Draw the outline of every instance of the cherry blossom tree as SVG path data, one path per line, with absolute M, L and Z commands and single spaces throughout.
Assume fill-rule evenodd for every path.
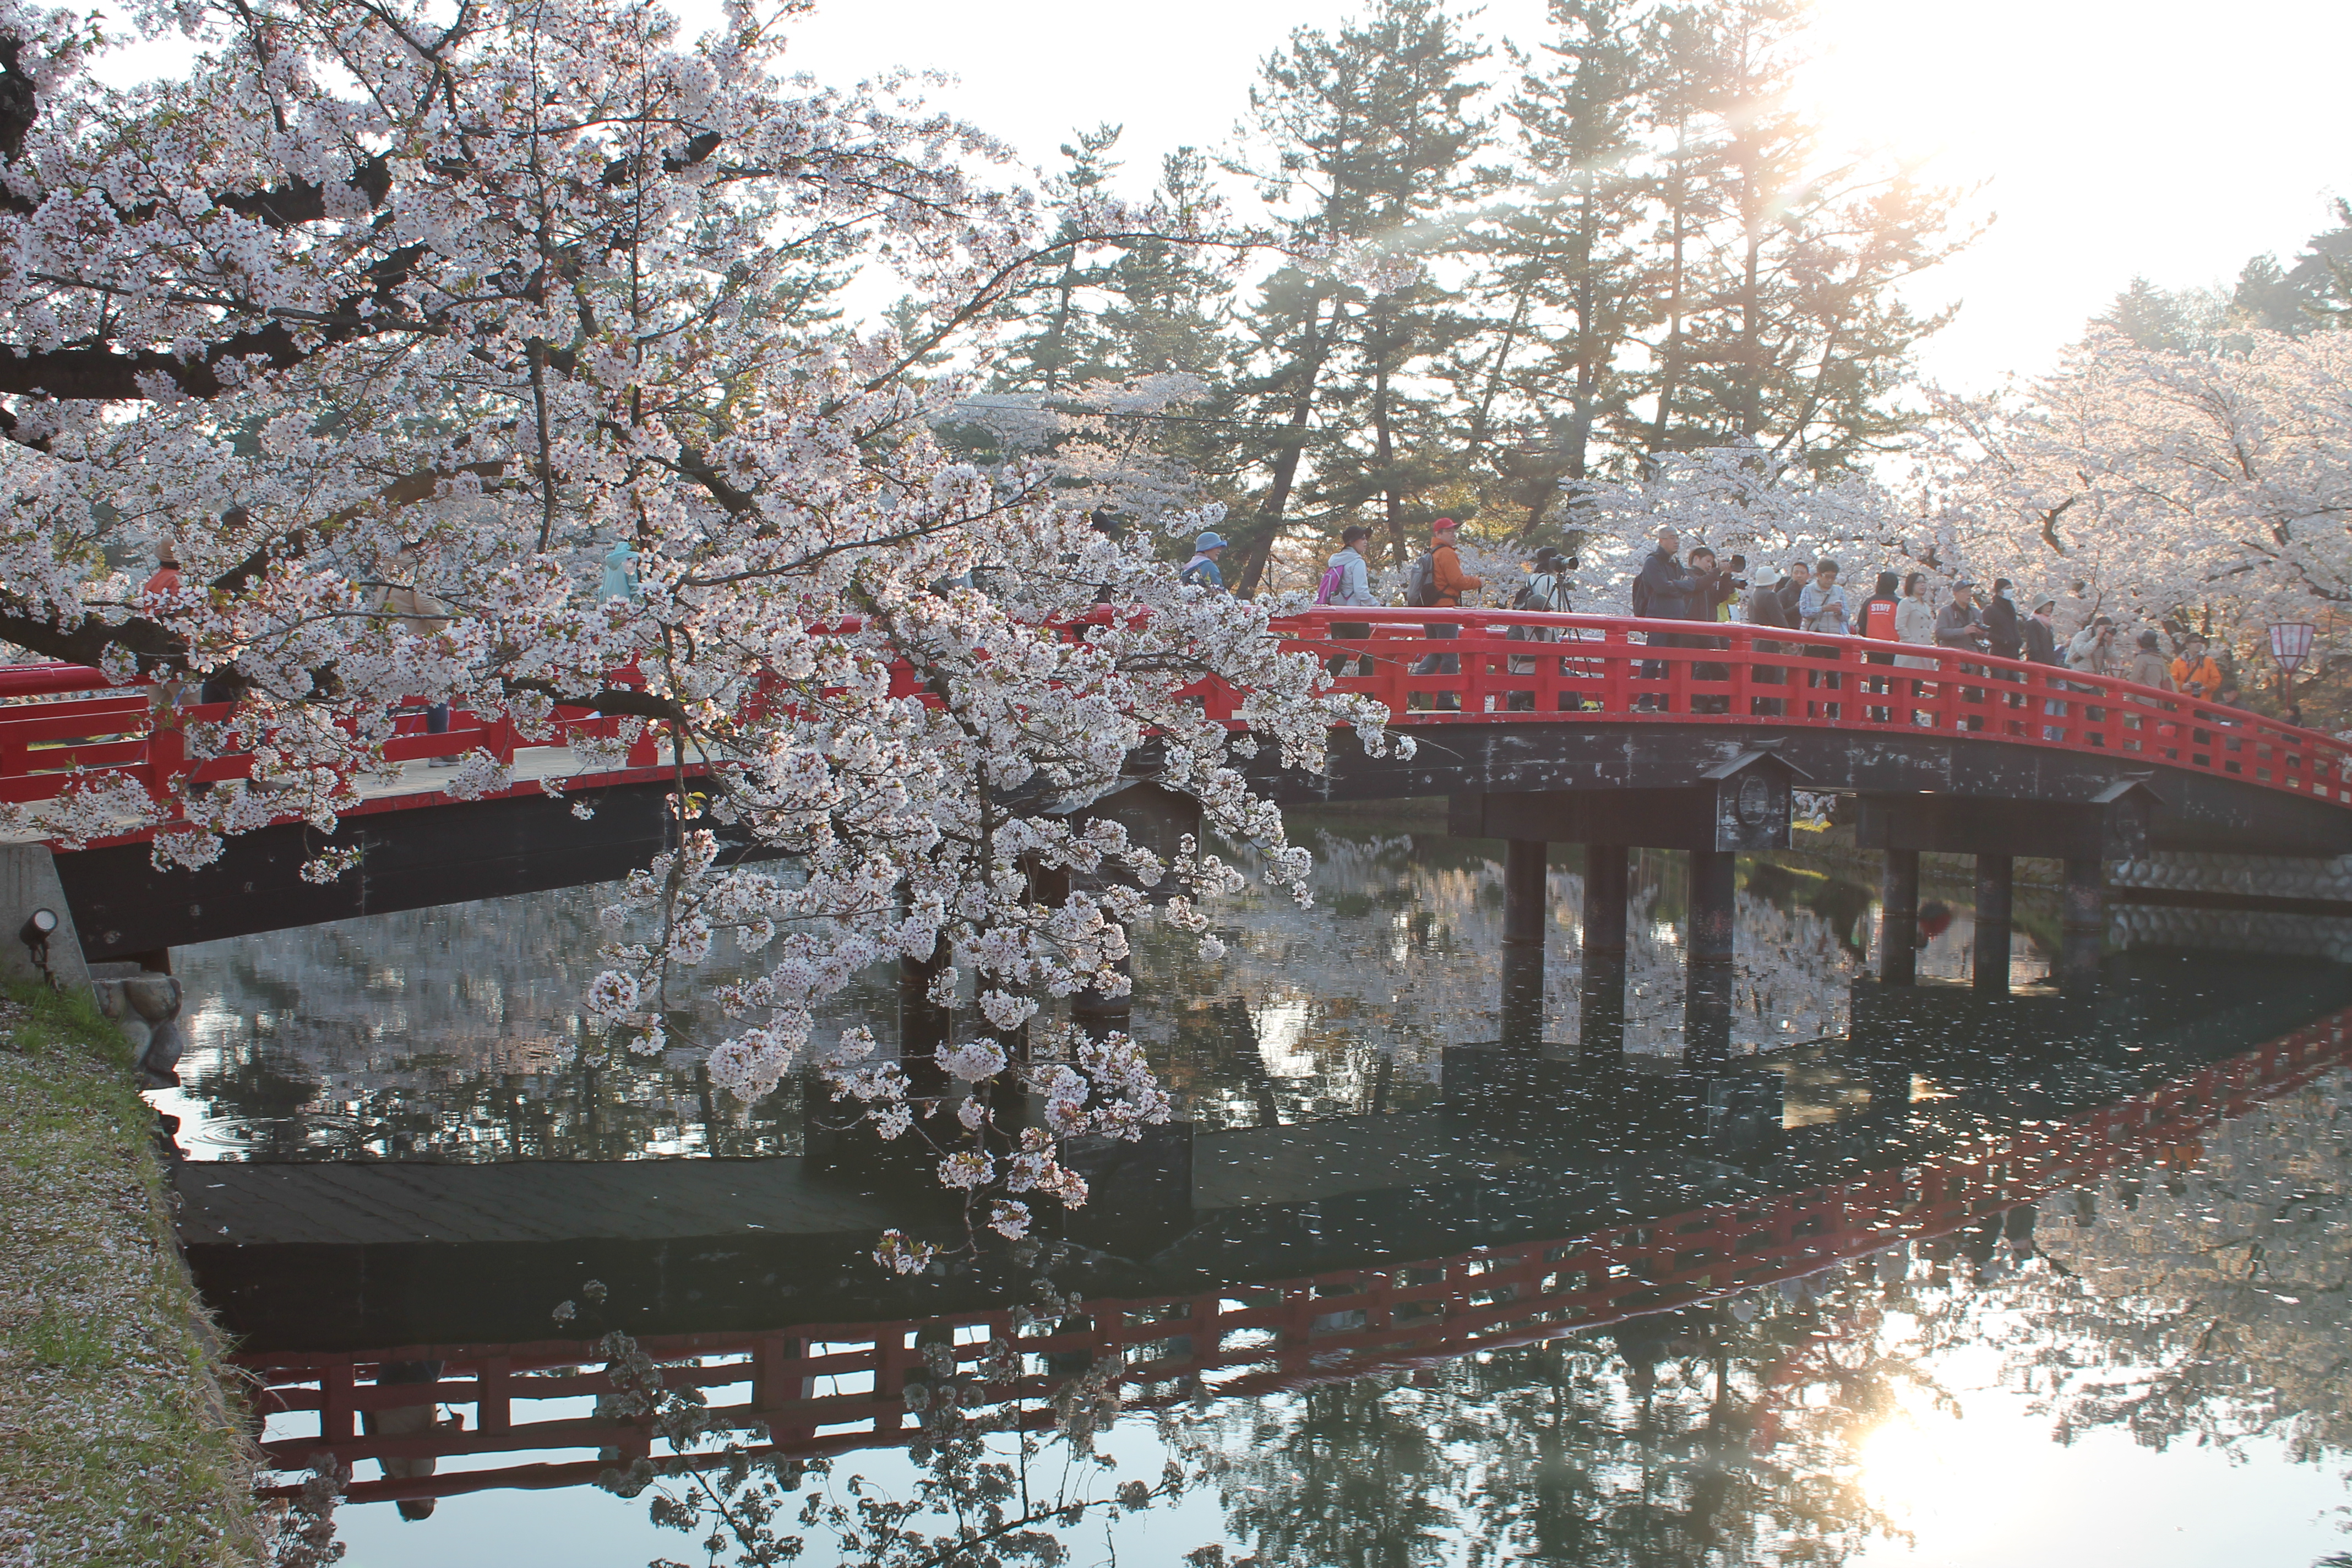
M 1674 527 L 1686 547 L 1706 544 L 1727 563 L 1733 552 L 1746 553 L 1754 564 L 1842 552 L 1858 556 L 1844 563 L 1851 573 L 1937 561 L 1935 524 L 1906 520 L 1896 500 L 1876 480 L 1845 474 L 1817 478 L 1798 460 L 1748 443 L 1662 455 L 1639 478 L 1579 481 L 1565 486 L 1570 528 L 1579 534 L 1591 613 L 1629 614 L 1631 584 L 1660 528 Z
M 2204 352 L 2141 348 L 2116 332 L 2100 332 L 2071 353 L 2053 374 L 2006 396 L 1972 400 L 1939 395 L 1934 470 L 1943 511 L 1973 552 L 2022 582 L 2086 581 L 2110 607 L 2152 617 L 2189 610 L 2226 631 L 2352 602 L 2352 335 L 2327 331 L 2297 339 L 2251 328 Z
M 1025 1023 L 1054 996 L 1124 988 L 1125 928 L 1153 910 L 1140 888 L 1174 877 L 1160 918 L 1201 930 L 1193 902 L 1235 875 L 1194 845 L 1170 868 L 1081 808 L 1144 767 L 1301 892 L 1307 864 L 1239 769 L 1259 749 L 1312 769 L 1338 722 L 1381 745 L 1377 708 L 1328 695 L 1312 658 L 1280 653 L 1260 605 L 1180 586 L 1142 542 L 1105 539 L 1034 464 L 983 470 L 950 460 L 931 427 L 967 385 L 913 374 L 945 351 L 984 368 L 972 337 L 1045 252 L 1030 195 L 990 182 L 1003 150 L 885 81 L 838 90 L 780 74 L 789 5 L 730 5 L 717 31 L 693 40 L 658 6 L 593 0 L 249 0 L 144 6 L 138 23 L 190 52 L 180 79 L 115 89 L 92 73 L 111 42 L 92 19 L 0 0 L 0 426 L 13 446 L 0 549 L 0 639 L 109 674 L 201 678 L 233 706 L 191 744 L 253 753 L 253 779 L 159 802 L 120 788 L 76 791 L 35 825 L 61 836 L 153 826 L 159 859 L 203 864 L 233 835 L 292 815 L 329 832 L 383 763 L 394 706 L 419 698 L 506 713 L 538 733 L 559 704 L 654 727 L 679 770 L 675 841 L 615 904 L 612 956 L 588 1006 L 646 1051 L 663 1047 L 667 989 L 727 932 L 774 959 L 724 998 L 746 1026 L 711 1051 L 714 1078 L 748 1096 L 818 1054 L 885 1135 L 941 1129 L 942 1173 L 1007 1234 L 1028 1223 L 1009 1186 L 1084 1197 L 1053 1156 L 1054 1134 L 1131 1131 L 1168 1109 L 1124 1036 L 1024 1050 Z M 975 1009 L 941 1063 L 984 1090 L 924 1093 L 862 1033 L 818 1043 L 810 1009 L 869 963 L 930 961 L 943 1004 L 971 972 Z M 887 329 L 841 327 L 827 299 L 848 271 L 890 268 L 910 292 Z M 1160 214 L 1094 199 L 1075 216 L 1105 241 L 1181 238 Z M 1048 1101 L 1045 1130 L 1000 1129 L 986 1086 L 1018 1080 Z M 465 798 L 511 784 L 491 754 L 477 751 L 446 784 Z M 1242 692 L 1238 729 L 1204 718 L 1191 691 L 1213 677 Z M 404 622 L 384 609 L 399 588 L 440 599 L 448 616 Z M 143 589 L 148 555 L 168 544 L 182 566 L 178 589 Z M 597 563 L 625 547 L 627 592 L 603 594 Z M 744 841 L 784 857 L 779 871 L 733 864 Z M 588 773 L 615 753 L 581 743 Z

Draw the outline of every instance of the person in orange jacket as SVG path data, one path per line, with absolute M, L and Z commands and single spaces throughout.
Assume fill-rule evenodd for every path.
M 1483 579 L 1462 571 L 1456 546 L 1457 521 L 1450 518 L 1440 518 L 1433 525 L 1433 556 L 1437 604 L 1457 607 L 1463 592 L 1483 590 Z
M 1458 524 L 1453 518 L 1439 518 L 1433 525 L 1432 572 L 1434 605 L 1456 608 L 1464 593 L 1484 589 L 1483 579 L 1462 571 L 1455 542 Z M 1460 671 L 1459 655 L 1431 653 L 1416 663 L 1412 671 L 1413 675 L 1456 674 Z M 1448 639 L 1459 637 L 1459 626 L 1430 625 L 1423 629 L 1430 639 Z M 1451 691 L 1439 694 L 1442 707 L 1451 710 L 1458 706 L 1458 695 Z
M 2222 684 L 2222 673 L 2218 662 L 2210 658 L 2205 639 L 2192 634 L 2185 642 L 2181 655 L 2171 662 L 2169 669 L 2176 689 L 2195 697 L 2211 699 L 2219 693 Z

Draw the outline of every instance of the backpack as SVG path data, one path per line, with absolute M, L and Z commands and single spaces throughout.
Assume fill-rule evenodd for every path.
M 1181 583 L 1192 585 L 1203 585 L 1206 581 L 1208 572 L 1214 569 L 1214 563 L 1204 560 L 1190 563 L 1179 573 L 1179 579 Z
M 1406 589 L 1406 605 L 1411 607 L 1434 607 L 1438 601 L 1433 551 L 1424 553 L 1413 561 L 1409 569 Z
M 1508 607 L 1516 611 L 1537 611 L 1547 612 L 1558 610 L 1559 579 L 1550 574 L 1544 574 L 1530 578 L 1515 595 Z
M 1328 568 L 1319 584 L 1314 601 L 1317 605 L 1328 605 L 1333 602 L 1337 595 L 1342 589 L 1346 575 L 1344 567 L 1335 563 Z
M 1641 618 L 1649 618 L 1651 612 L 1650 607 L 1653 596 L 1650 583 L 1645 575 L 1636 575 L 1631 589 L 1632 606 L 1634 616 Z

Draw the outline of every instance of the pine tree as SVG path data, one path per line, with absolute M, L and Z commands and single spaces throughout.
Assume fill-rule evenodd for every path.
M 1650 299 L 1656 277 L 1632 240 L 1654 186 L 1642 161 L 1636 121 L 1650 83 L 1635 5 L 1627 0 L 1554 0 L 1549 14 L 1556 34 L 1535 58 L 1514 53 L 1523 75 L 1507 109 L 1520 142 L 1516 190 L 1484 216 L 1476 234 L 1486 269 L 1474 285 L 1486 319 L 1455 371 L 1467 404 L 1461 451 L 1486 498 L 1525 519 L 1517 532 L 1533 534 L 1566 480 L 1582 479 L 1594 465 L 1594 441 L 1625 421 L 1635 384 L 1617 363 L 1637 331 L 1655 319 Z
M 2114 329 L 2144 349 L 2177 352 L 2210 346 L 2224 320 L 2229 303 L 2217 291 L 2201 289 L 2167 290 L 2137 275 L 2130 284 L 2092 324 Z
M 1904 168 L 1870 159 L 1826 160 L 1818 126 L 1797 107 L 1791 85 L 1803 57 L 1804 0 L 1715 0 L 1706 7 L 1669 16 L 1682 58 L 1699 65 L 1703 115 L 1716 134 L 1700 171 L 1713 181 L 1712 215 L 1703 195 L 1691 203 L 1704 247 L 1696 289 L 1674 283 L 1675 304 L 1690 308 L 1663 346 L 1653 450 L 1752 442 L 1827 470 L 1853 465 L 1909 428 L 1913 416 L 1890 405 L 1916 342 L 1950 318 L 1915 315 L 1895 292 L 1904 280 L 1944 259 L 1966 241 L 1948 236 L 1954 195 L 1916 184 Z M 1686 273 L 1694 260 L 1685 234 L 1677 231 L 1675 259 Z
M 1260 132 L 1277 157 L 1259 176 L 1265 199 L 1291 209 L 1286 239 L 1292 253 L 1406 262 L 1436 252 L 1450 237 L 1441 219 L 1480 188 L 1471 160 L 1488 131 L 1470 105 L 1484 86 L 1463 76 L 1487 54 L 1433 0 L 1379 0 L 1369 14 L 1331 36 L 1302 27 L 1284 52 L 1267 58 L 1252 99 Z M 1376 502 L 1392 550 L 1402 558 L 1412 496 L 1425 478 L 1411 449 L 1423 410 L 1412 380 L 1449 331 L 1444 292 L 1429 279 L 1386 289 L 1296 261 L 1269 277 L 1245 322 L 1256 374 L 1243 386 L 1243 405 L 1265 427 L 1267 479 L 1251 519 L 1235 530 L 1242 549 L 1236 587 L 1254 591 L 1307 472 L 1309 503 L 1328 522 Z
M 2273 255 L 2265 254 L 2251 258 L 2242 269 L 2230 298 L 2230 315 L 2238 322 L 2297 336 L 2313 330 L 2318 323 L 2307 309 L 2305 298 L 2287 279 L 2286 272 Z
M 1048 199 L 1059 217 L 1057 237 L 1065 243 L 1039 259 L 1039 281 L 1007 303 L 1006 316 L 1024 323 L 1008 344 L 994 382 L 1000 392 L 1033 391 L 1049 395 L 1103 374 L 1103 345 L 1094 325 L 1097 306 L 1092 297 L 1108 282 L 1114 263 L 1079 237 L 1085 229 L 1079 213 L 1084 202 L 1114 176 L 1121 165 L 1109 156 L 1123 129 L 1105 122 L 1059 148 L 1067 166 L 1045 187 Z
M 1654 345 L 1650 395 L 1653 408 L 1643 447 L 1652 454 L 1673 447 L 1690 374 L 1692 319 L 1697 309 L 1699 261 L 1706 253 L 1705 237 L 1719 220 L 1721 138 L 1718 125 L 1709 113 L 1717 73 L 1717 41 L 1710 17 L 1703 7 L 1668 6 L 1653 13 L 1644 22 L 1644 53 L 1654 62 L 1645 127 L 1661 148 L 1654 177 L 1658 215 L 1649 243 L 1658 283 L 1660 336 Z

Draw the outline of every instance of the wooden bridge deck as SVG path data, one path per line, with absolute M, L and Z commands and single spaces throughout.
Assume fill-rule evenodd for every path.
M 421 1243 L 522 1243 L 581 1239 L 656 1240 L 683 1236 L 877 1233 L 893 1220 L 884 1202 L 806 1177 L 798 1156 L 764 1159 L 620 1162 L 522 1162 L 476 1164 L 183 1163 L 172 1173 L 184 1245 L 394 1245 Z
M 172 1173 L 184 1245 L 374 1245 L 491 1243 L 872 1233 L 905 1219 L 903 1207 L 811 1175 L 797 1155 L 758 1159 L 453 1163 L 183 1163 Z M 1298 1204 L 1393 1187 L 1407 1170 L 1421 1183 L 1475 1179 L 1493 1172 L 1497 1152 L 1436 1110 L 1201 1133 L 1193 1139 L 1192 1205 L 1196 1211 Z

